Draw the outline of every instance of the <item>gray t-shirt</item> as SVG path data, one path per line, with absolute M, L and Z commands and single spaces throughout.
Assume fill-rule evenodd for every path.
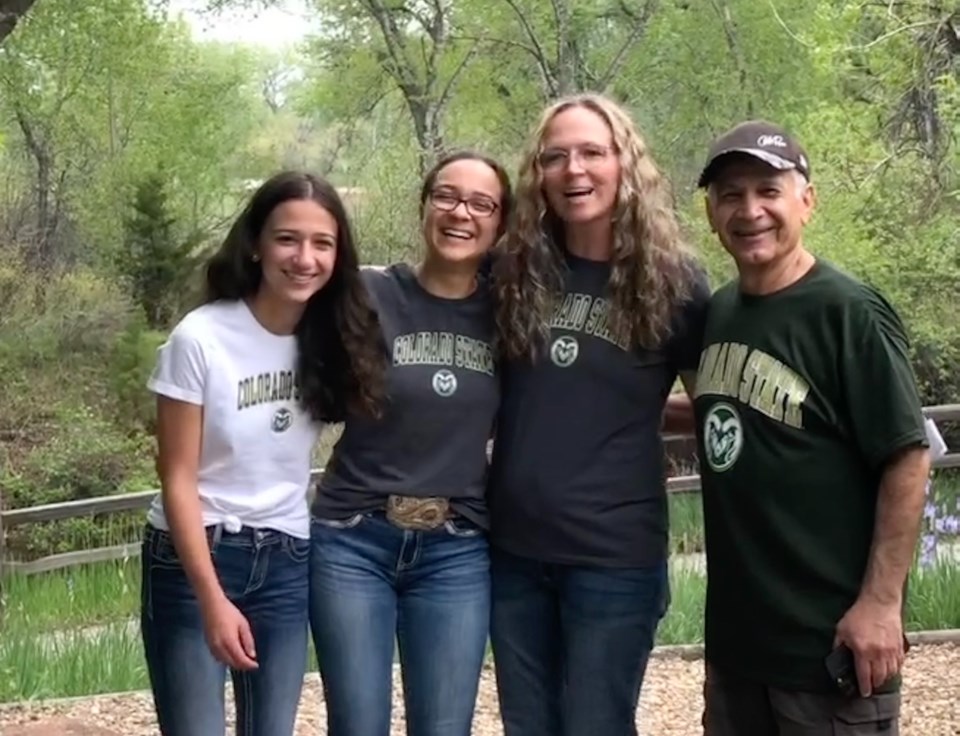
M 552 319 L 549 350 L 537 363 L 511 362 L 503 365 L 503 400 L 497 428 L 489 494 L 492 543 L 513 554 L 552 563 L 609 567 L 638 567 L 657 564 L 665 558 L 667 545 L 667 509 L 660 423 L 665 401 L 678 372 L 697 368 L 709 293 L 705 277 L 696 283 L 693 299 L 676 312 L 672 337 L 658 350 L 629 349 L 617 343 L 607 327 L 609 263 L 588 261 L 568 254 L 565 293 Z
M 388 494 L 450 497 L 454 510 L 485 528 L 487 524 L 484 496 L 488 468 L 486 445 L 491 435 L 499 402 L 499 384 L 493 352 L 494 320 L 488 285 L 483 279 L 472 296 L 462 299 L 442 299 L 423 289 L 409 265 L 399 263 L 382 271 L 366 270 L 362 274 L 378 313 L 388 356 L 386 405 L 379 420 L 350 415 L 318 488 L 312 511 L 321 518 L 341 519 L 357 513 L 383 508 Z

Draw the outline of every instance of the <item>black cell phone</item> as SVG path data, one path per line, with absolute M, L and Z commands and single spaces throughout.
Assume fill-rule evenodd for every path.
M 830 653 L 825 659 L 825 664 L 827 672 L 834 685 L 841 694 L 849 698 L 856 697 L 859 693 L 854 657 L 852 652 L 846 645 L 842 644 Z

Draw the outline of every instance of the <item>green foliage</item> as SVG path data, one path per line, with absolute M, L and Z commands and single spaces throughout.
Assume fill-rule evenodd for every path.
M 0 215 L 7 214 L 10 238 L 24 243 L 33 258 L 40 247 L 52 262 L 78 260 L 95 265 L 110 264 L 123 243 L 123 225 L 128 203 L 144 172 L 165 168 L 171 213 L 191 232 L 214 233 L 235 210 L 238 179 L 265 174 L 276 162 L 251 162 L 247 146 L 265 111 L 257 76 L 267 73 L 258 57 L 245 49 L 195 43 L 183 25 L 166 21 L 151 0 L 43 0 L 4 45 L 0 60 L 0 115 L 8 141 L 0 160 L 14 185 L 0 191 Z
M 150 411 L 143 386 L 152 347 L 161 337 L 145 329 L 122 290 L 85 267 L 69 272 L 57 271 L 46 277 L 31 270 L 9 250 L 0 271 L 0 366 L 5 378 L 5 389 L 0 395 L 0 496 L 5 507 L 31 506 L 154 487 L 152 440 L 135 427 L 149 423 Z M 13 528 L 7 531 L 7 548 L 13 554 L 28 557 L 110 544 L 113 538 L 128 536 L 134 520 L 120 516 L 107 519 L 88 518 Z
M 49 421 L 48 434 L 44 441 L 28 449 L 21 461 L 0 467 L 0 495 L 8 508 L 26 507 L 148 489 L 156 486 L 152 440 L 144 435 L 128 436 L 96 411 L 84 406 L 55 406 Z M 143 523 L 119 515 L 109 519 L 84 518 L 12 528 L 7 534 L 7 548 L 11 555 L 29 557 L 111 544 L 110 540 L 125 536 L 130 525 Z
M 138 630 L 125 620 L 89 630 L 71 629 L 40 635 L 26 626 L 6 627 L 0 642 L 0 702 L 56 698 L 145 689 L 149 686 L 141 638 Z
M 89 564 L 28 576 L 14 573 L 4 579 L 3 594 L 5 598 L 4 615 L 6 623 L 28 623 L 33 631 L 44 632 L 71 627 L 90 626 L 128 619 L 138 611 L 140 587 L 140 558 L 133 557 L 123 560 Z
M 140 582 L 140 566 L 132 562 L 118 562 L 12 580 L 7 589 L 6 615 L 0 640 L 0 702 L 85 695 L 136 690 L 148 687 L 139 632 L 135 624 Z M 942 565 L 912 575 L 906 613 L 906 630 L 917 632 L 960 627 L 960 568 Z M 673 562 L 670 573 L 671 604 L 656 633 L 656 645 L 694 644 L 703 642 L 706 578 L 702 572 Z M 311 646 L 308 656 L 308 672 L 316 672 L 317 664 Z
M 72 356 L 109 351 L 116 334 L 125 327 L 131 313 L 131 303 L 120 286 L 88 268 L 40 273 L 28 267 L 18 253 L 0 248 L 3 260 L 0 264 L 0 363 L 55 367 Z
M 184 299 L 191 296 L 189 287 L 197 262 L 194 252 L 200 239 L 196 233 L 181 238 L 176 220 L 170 211 L 164 178 L 156 173 L 145 177 L 137 187 L 131 215 L 125 222 L 127 249 L 118 260 L 119 268 L 130 280 L 134 296 L 139 302 L 150 328 L 167 328 L 181 312 Z
M 46 503 L 94 497 L 148 488 L 154 483 L 154 470 L 152 462 L 152 444 L 144 439 L 128 436 L 88 407 L 60 410 L 56 418 L 58 430 L 51 443 L 34 451 L 24 464 L 19 480 L 28 482 Z
M 92 409 L 82 407 L 57 407 L 53 420 L 55 430 L 49 441 L 31 451 L 16 472 L 6 471 L 3 477 L 3 497 L 10 506 L 19 507 L 87 498 L 149 488 L 154 478 L 151 444 L 143 439 L 128 436 Z
M 141 320 L 132 320 L 125 331 L 120 334 L 114 347 L 110 362 L 110 383 L 115 400 L 117 425 L 152 433 L 155 427 L 156 409 L 154 396 L 144 389 L 148 378 L 155 364 L 157 351 L 166 339 L 166 333 L 147 329 Z

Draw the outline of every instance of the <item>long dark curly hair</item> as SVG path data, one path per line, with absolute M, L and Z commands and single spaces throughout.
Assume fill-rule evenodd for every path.
M 690 298 L 697 267 L 696 257 L 683 240 L 675 215 L 670 185 L 650 156 L 646 145 L 627 113 L 610 100 L 597 94 L 583 94 L 560 99 L 544 111 L 521 163 L 517 186 L 515 217 L 499 248 L 493 271 L 497 301 L 497 322 L 501 350 L 509 359 L 535 358 L 547 341 L 555 302 L 562 297 L 564 264 L 564 225 L 550 207 L 542 191 L 543 176 L 538 161 L 547 127 L 556 115 L 575 106 L 595 112 L 606 122 L 612 132 L 622 171 L 613 218 L 613 250 L 608 288 L 611 304 L 611 327 L 618 340 L 633 347 L 655 349 L 669 337 L 676 309 Z
M 276 207 L 289 200 L 312 200 L 332 215 L 337 223 L 337 246 L 335 264 L 329 281 L 310 298 L 295 330 L 298 348 L 297 366 L 301 385 L 301 404 L 316 421 L 343 422 L 348 410 L 378 416 L 384 389 L 385 358 L 381 345 L 379 321 L 360 278 L 358 256 L 349 219 L 342 201 L 335 188 L 323 179 L 310 173 L 286 171 L 273 176 L 259 187 L 231 228 L 220 248 L 209 260 L 206 268 L 204 301 L 251 298 L 258 290 L 262 279 L 261 263 L 254 260 L 258 242 L 268 217 Z

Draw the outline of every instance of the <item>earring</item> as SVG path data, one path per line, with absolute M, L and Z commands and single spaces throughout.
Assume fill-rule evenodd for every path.
M 257 262 L 261 259 L 260 258 L 259 254 L 255 253 L 252 256 L 252 260 L 253 262 Z

